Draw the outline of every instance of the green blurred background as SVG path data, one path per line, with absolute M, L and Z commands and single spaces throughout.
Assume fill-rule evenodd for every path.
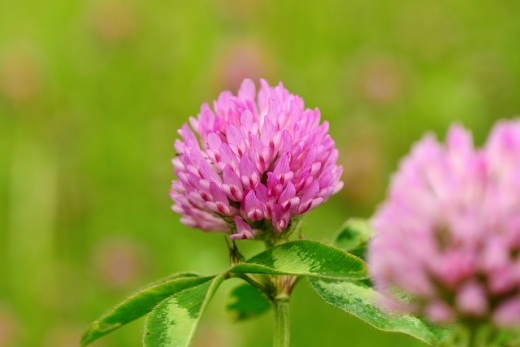
M 515 116 L 520 108 L 520 26 L 518 1 L 402 0 L 398 2 L 356 0 L 286 1 L 253 0 L 171 1 L 160 0 L 28 1 L 0 0 L 0 346 L 77 347 L 79 336 L 88 323 L 139 286 L 178 270 L 211 274 L 226 269 L 227 253 L 222 234 L 207 234 L 184 227 L 170 209 L 169 186 L 174 176 L 170 161 L 177 130 L 190 115 L 196 115 L 202 102 L 213 100 L 223 88 L 235 90 L 243 77 L 266 78 L 273 84 L 283 80 L 288 89 L 304 97 L 308 106 L 320 108 L 338 145 L 345 170 L 343 191 L 306 218 L 305 234 L 310 238 L 328 242 L 348 215 L 370 216 L 383 198 L 389 175 L 414 141 L 430 128 L 442 137 L 448 125 L 456 119 L 474 131 L 477 142 L 481 143 L 494 120 Z M 296 289 L 291 305 L 293 346 L 422 346 L 406 336 L 379 332 L 322 303 L 303 281 Z M 237 282 L 225 283 L 204 316 L 194 346 L 271 346 L 272 315 L 236 325 L 225 307 L 229 291 Z M 141 319 L 93 345 L 97 346 L 139 346 L 143 323 Z M 259 246 L 249 244 L 251 254 Z

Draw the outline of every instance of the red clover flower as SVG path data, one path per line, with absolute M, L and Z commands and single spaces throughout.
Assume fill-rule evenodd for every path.
M 408 310 L 425 315 L 435 322 L 491 322 L 498 327 L 507 327 L 520 324 L 520 121 L 503 121 L 496 125 L 483 149 L 474 149 L 470 132 L 459 126 L 453 126 L 449 132 L 446 145 L 442 145 L 431 135 L 426 135 L 403 161 L 392 183 L 388 198 L 376 214 L 372 223 L 377 233 L 369 249 L 369 261 L 375 282 L 393 307 Z M 416 300 L 406 301 L 399 299 L 404 292 Z
M 328 133 L 329 127 L 327 122 L 320 123 L 320 110 L 305 108 L 303 99 L 289 92 L 281 83 L 275 87 L 269 86 L 265 80 L 261 80 L 261 87 L 257 94 L 254 82 L 245 79 L 236 96 L 227 91 L 222 93 L 212 106 L 204 103 L 197 118 L 190 118 L 191 127 L 186 124 L 178 131 L 182 138 L 174 142 L 178 156 L 173 161 L 174 169 L 178 177 L 172 184 L 171 196 L 174 201 L 173 210 L 182 215 L 181 221 L 188 226 L 205 230 L 231 233 L 231 239 L 272 239 L 291 232 L 298 217 L 317 207 L 342 188 L 341 176 L 343 167 L 337 165 L 338 153 L 333 140 Z

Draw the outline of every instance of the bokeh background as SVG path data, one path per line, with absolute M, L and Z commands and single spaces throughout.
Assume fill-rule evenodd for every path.
M 266 78 L 273 84 L 282 80 L 291 91 L 304 97 L 308 106 L 320 108 L 340 149 L 345 172 L 343 191 L 306 218 L 305 234 L 310 238 L 329 242 L 340 225 L 349 216 L 369 217 L 384 196 L 390 173 L 397 168 L 399 159 L 425 131 L 435 131 L 442 139 L 448 124 L 457 120 L 474 131 L 476 142 L 482 143 L 493 121 L 516 116 L 520 109 L 520 26 L 518 1 L 404 0 L 393 2 L 357 0 L 221 0 L 174 1 L 158 0 L 26 1 L 0 0 L 0 346 L 75 347 L 86 325 L 139 286 L 178 270 L 212 274 L 226 269 L 227 253 L 222 235 L 204 233 L 184 227 L 170 209 L 169 186 L 174 176 L 170 161 L 177 129 L 192 115 L 196 115 L 202 102 L 213 100 L 223 88 L 235 90 L 243 77 Z M 302 281 L 292 299 L 293 346 L 422 346 L 407 336 L 379 332 L 325 304 Z M 193 346 L 271 346 L 272 314 L 237 325 L 224 307 L 230 290 L 237 282 L 225 283 L 205 314 Z M 139 320 L 99 341 L 94 346 L 139 346 L 143 320 Z

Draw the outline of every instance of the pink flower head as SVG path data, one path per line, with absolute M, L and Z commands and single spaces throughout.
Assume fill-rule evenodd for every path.
M 225 90 L 212 105 L 203 104 L 198 118 L 190 118 L 191 127 L 186 124 L 178 131 L 182 138 L 174 143 L 178 156 L 173 161 L 178 180 L 173 182 L 171 196 L 174 201 L 173 210 L 181 214 L 183 224 L 207 231 L 218 231 L 232 233 L 231 239 L 243 239 L 273 237 L 292 230 L 294 218 L 310 211 L 341 189 L 342 167 L 337 165 L 338 153 L 334 142 L 328 133 L 329 127 L 327 122 L 320 124 L 320 110 L 305 108 L 302 97 L 291 94 L 281 83 L 276 87 L 270 87 L 264 79 L 257 94 L 254 82 L 245 79 L 236 96 Z
M 369 261 L 375 282 L 384 295 L 393 299 L 401 308 L 424 314 L 435 322 L 468 321 L 492 322 L 498 326 L 520 325 L 520 121 L 503 121 L 495 126 L 483 149 L 474 149 L 470 132 L 457 125 L 451 127 L 445 145 L 441 144 L 431 135 L 425 136 L 402 162 L 398 172 L 393 179 L 388 198 L 373 218 L 373 224 L 378 233 L 369 247 Z M 416 299 L 406 304 L 398 299 L 398 294 L 404 292 Z

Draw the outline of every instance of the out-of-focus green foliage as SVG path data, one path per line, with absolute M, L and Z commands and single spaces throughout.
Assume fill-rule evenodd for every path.
M 235 287 L 230 294 L 230 301 L 227 305 L 227 309 L 233 314 L 236 321 L 239 321 L 256 317 L 270 310 L 271 308 L 271 304 L 265 294 L 256 287 L 248 283 L 244 283 Z
M 310 107 L 319 107 L 338 145 L 345 170 L 345 189 L 305 219 L 304 232 L 307 238 L 329 241 L 347 216 L 369 216 L 384 195 L 389 173 L 396 168 L 398 160 L 424 131 L 432 130 L 442 136 L 449 123 L 457 120 L 473 130 L 478 143 L 496 119 L 515 116 L 520 111 L 519 14 L 520 3 L 513 1 L 399 1 L 325 0 L 295 1 L 256 0 L 146 1 L 142 0 L 40 1 L 0 0 L 0 275 L 0 346 L 73 346 L 89 322 L 137 288 L 155 278 L 181 270 L 211 275 L 227 269 L 228 255 L 223 236 L 188 229 L 179 223 L 179 216 L 170 211 L 169 186 L 174 177 L 170 163 L 176 131 L 190 115 L 196 115 L 202 102 L 213 100 L 221 89 L 236 89 L 242 77 L 266 77 L 272 84 L 283 81 L 290 90 L 303 96 Z M 310 288 L 301 284 L 292 298 L 292 339 L 294 346 L 344 346 L 361 346 L 417 346 L 421 344 L 405 336 L 381 333 L 325 305 Z M 224 283 L 200 324 L 194 346 L 270 346 L 271 314 L 236 325 L 224 308 L 231 287 Z M 135 346 L 141 338 L 142 321 L 124 328 L 92 346 Z M 251 255 L 262 246 L 250 243 Z
M 355 218 L 351 218 L 344 223 L 335 237 L 334 246 L 349 252 L 365 260 L 367 255 L 367 248 L 371 239 L 374 235 L 374 231 L 370 225 L 370 221 L 365 219 Z

